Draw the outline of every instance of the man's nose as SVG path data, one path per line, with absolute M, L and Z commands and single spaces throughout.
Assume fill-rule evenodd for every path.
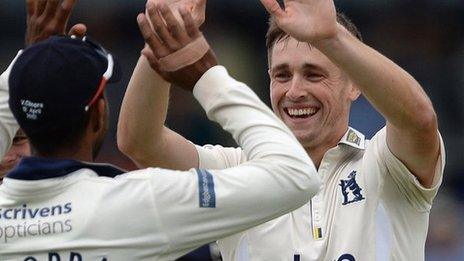
M 298 78 L 300 77 L 294 77 L 292 80 L 291 85 L 289 89 L 286 94 L 287 98 L 292 101 L 298 101 L 306 98 L 307 94 L 307 93 L 303 86 L 301 79 Z

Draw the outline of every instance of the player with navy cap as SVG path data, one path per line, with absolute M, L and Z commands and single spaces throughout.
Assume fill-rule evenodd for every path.
M 27 9 L 27 27 L 25 37 L 26 47 L 42 41 L 53 35 L 64 35 L 67 33 L 70 35 L 84 36 L 87 29 L 84 24 L 76 24 L 70 28 L 69 32 L 66 32 L 66 27 L 74 6 L 77 0 L 63 0 L 63 1 L 49 0 L 43 1 L 31 0 L 26 1 Z M 22 156 L 30 156 L 30 148 L 28 139 L 24 132 L 20 129 L 9 108 L 7 100 L 1 100 L 8 98 L 8 80 L 10 71 L 12 66 L 9 66 L 0 76 L 0 155 L 4 155 L 0 163 L 0 183 L 2 182 L 4 175 L 16 166 L 19 162 Z
M 25 49 L 12 66 L 9 82 L 9 106 L 20 126 L 30 139 L 33 157 L 24 158 L 16 168 L 6 176 L 0 190 L 0 260 L 172 260 L 202 245 L 267 221 L 301 206 L 318 191 L 320 183 L 313 164 L 290 131 L 244 84 L 227 77 L 228 85 L 222 87 L 217 84 L 217 74 L 226 75 L 225 69 L 217 64 L 216 58 L 199 32 L 188 12 L 182 12 L 185 26 L 178 24 L 169 10 L 161 9 L 162 17 L 167 24 L 151 20 L 167 32 L 167 27 L 180 29 L 175 34 L 160 36 L 163 44 L 150 42 L 150 46 L 167 52 L 157 57 L 163 66 L 172 69 L 165 74 L 184 89 L 192 91 L 210 118 L 223 126 L 247 152 L 249 163 L 224 170 L 192 169 L 188 171 L 176 171 L 152 168 L 127 173 L 111 165 L 91 163 L 98 151 L 106 132 L 108 122 L 107 101 L 103 91 L 108 82 L 116 81 L 120 76 L 111 54 L 88 38 L 56 36 Z M 150 27 L 142 13 L 139 20 L 143 37 L 155 40 L 146 29 Z M 207 53 L 198 52 L 194 55 L 179 56 L 192 46 L 198 46 Z M 168 35 L 178 43 L 177 48 L 166 48 Z M 8 92 L 3 92 L 1 102 L 6 102 Z

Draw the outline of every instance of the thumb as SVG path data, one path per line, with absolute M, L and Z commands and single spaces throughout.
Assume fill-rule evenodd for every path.
M 81 38 L 85 36 L 87 31 L 87 29 L 86 25 L 82 24 L 77 24 L 73 26 L 72 27 L 69 31 L 68 35 L 74 35 Z
M 269 13 L 269 14 L 273 16 L 278 20 L 279 20 L 284 17 L 285 13 L 286 12 L 282 9 L 277 1 L 278 0 L 259 0 Z

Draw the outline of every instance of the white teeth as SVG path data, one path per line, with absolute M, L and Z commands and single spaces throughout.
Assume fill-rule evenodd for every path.
M 289 115 L 292 116 L 296 116 L 311 115 L 316 113 L 316 109 L 314 108 L 296 109 L 289 109 L 291 108 L 287 109 Z

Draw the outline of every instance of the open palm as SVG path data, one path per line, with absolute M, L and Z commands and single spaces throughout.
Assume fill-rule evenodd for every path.
M 337 26 L 336 17 L 336 13 L 333 0 L 285 0 L 285 9 L 281 8 L 276 0 L 260 0 L 263 5 L 274 18 L 279 27 L 291 36 L 300 41 L 309 42 L 314 42 L 328 38 L 335 35 Z
M 171 10 L 179 10 L 179 8 L 186 8 L 191 14 L 195 22 L 195 24 L 199 26 L 203 24 L 205 20 L 206 4 L 206 0 L 148 0 L 148 2 L 150 2 L 156 5 L 162 4 L 163 3 L 170 7 Z M 179 16 L 177 20 L 182 21 Z M 176 15 L 178 15 L 178 12 L 175 12 Z

